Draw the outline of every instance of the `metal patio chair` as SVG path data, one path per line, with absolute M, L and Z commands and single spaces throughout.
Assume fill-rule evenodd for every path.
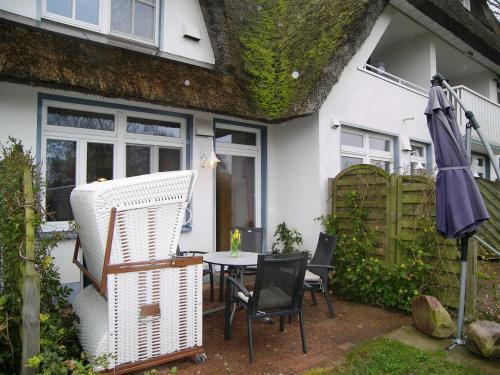
M 304 290 L 304 279 L 308 257 L 307 253 L 296 253 L 288 255 L 258 255 L 258 261 L 257 272 L 253 291 L 249 292 L 235 277 L 229 277 L 226 292 L 225 325 L 225 339 L 229 340 L 231 336 L 231 304 L 235 303 L 246 310 L 247 320 L 248 340 L 250 363 L 254 362 L 252 328 L 253 321 L 257 319 L 264 319 L 276 316 L 280 316 L 280 333 L 284 330 L 284 318 L 293 314 L 298 314 L 299 318 L 303 353 L 307 353 L 303 319 L 302 302 Z
M 214 280 L 213 278 L 214 274 L 212 264 L 208 264 L 207 268 L 203 267 L 203 277 L 207 275 L 209 275 L 210 287 L 210 301 L 214 301 Z M 176 251 L 177 256 L 195 256 L 197 255 L 202 256 L 208 252 L 198 251 L 181 251 L 179 245 L 177 248 L 177 253 Z
M 310 263 L 308 264 L 305 276 L 306 288 L 310 291 L 313 303 L 315 306 L 317 303 L 315 293 L 316 290 L 321 290 L 325 297 L 329 312 L 329 318 L 333 318 L 334 314 L 332 300 L 328 290 L 328 272 L 333 269 L 332 263 L 337 240 L 337 236 L 329 236 L 320 232 L 316 249 L 316 250 Z

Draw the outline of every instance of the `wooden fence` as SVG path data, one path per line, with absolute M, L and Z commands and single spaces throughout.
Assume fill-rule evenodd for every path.
M 377 251 L 370 255 L 382 258 L 387 266 L 403 263 L 408 255 L 408 249 L 425 230 L 434 239 L 427 250 L 432 267 L 429 283 L 432 287 L 431 292 L 444 304 L 451 307 L 458 307 L 460 267 L 459 255 L 456 240 L 445 240 L 438 235 L 434 228 L 435 214 L 434 181 L 424 176 L 411 176 L 391 175 L 377 167 L 369 165 L 354 165 L 344 170 L 334 179 L 330 179 L 332 212 L 337 218 L 340 233 L 348 233 L 353 225 L 347 196 L 355 191 L 368 215 L 365 224 L 374 233 L 377 244 Z M 477 246 L 472 240 L 469 255 L 469 269 L 467 287 L 467 313 L 474 313 L 476 304 L 476 290 Z

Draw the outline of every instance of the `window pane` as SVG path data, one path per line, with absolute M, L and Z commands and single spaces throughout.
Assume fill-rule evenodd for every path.
M 170 171 L 181 170 L 181 165 L 180 161 L 181 159 L 181 149 L 159 148 L 159 172 Z
M 217 156 L 221 161 L 217 167 L 216 172 L 216 246 L 217 250 L 229 250 L 230 230 L 236 226 L 254 227 L 256 224 L 255 217 L 256 219 L 255 207 L 256 203 L 255 180 L 255 158 L 244 156 L 217 154 Z
M 109 114 L 97 113 L 68 109 L 48 107 L 47 122 L 49 125 L 89 129 L 97 130 L 114 131 L 114 115 Z
M 54 140 L 47 140 L 46 165 L 46 199 L 47 221 L 64 221 L 73 220 L 73 215 L 70 204 L 70 194 L 76 183 L 76 141 Z
M 420 146 L 412 144 L 411 147 L 413 152 L 414 151 L 419 154 L 417 155 L 420 157 L 425 157 L 424 148 L 423 146 Z M 418 156 L 416 155 L 411 155 L 414 156 Z
M 181 124 L 173 122 L 156 120 L 136 118 L 132 117 L 127 117 L 127 133 L 132 133 L 170 137 L 181 138 Z
M 132 8 L 133 4 L 132 0 L 112 0 L 111 5 L 111 30 L 118 31 L 123 33 L 132 34 Z
M 150 147 L 146 146 L 127 145 L 126 150 L 126 177 L 129 177 L 146 174 L 149 174 L 151 169 L 150 166 Z
M 341 134 L 341 141 L 342 145 L 358 147 L 363 147 L 363 136 L 361 135 L 345 132 L 343 131 Z
M 75 4 L 76 8 L 75 13 L 75 17 L 77 20 L 97 25 L 99 24 L 99 0 L 76 0 Z
M 71 18 L 72 18 L 72 0 L 47 0 L 46 4 L 47 12 L 48 12 L 66 17 Z
M 154 6 L 153 6 L 136 1 L 135 4 L 134 29 L 134 34 L 142 38 L 150 40 L 154 40 L 155 16 L 155 10 Z
M 93 182 L 103 178 L 109 180 L 113 179 L 113 144 L 95 143 L 88 142 L 87 145 L 87 183 Z
M 228 129 L 221 129 L 217 128 L 216 131 L 216 142 L 221 143 L 234 144 L 249 145 L 256 146 L 256 133 L 250 132 L 239 131 Z
M 370 149 L 384 151 L 390 151 L 390 141 L 388 140 L 383 139 L 374 137 L 370 137 L 369 139 Z
M 341 164 L 342 162 L 341 168 L 342 170 L 352 165 L 358 164 L 362 164 L 363 163 L 363 159 L 362 158 L 358 158 L 352 157 L 342 156 Z
M 374 165 L 385 170 L 385 171 L 390 173 L 390 162 L 388 161 L 378 160 L 372 159 L 370 162 L 370 164 Z

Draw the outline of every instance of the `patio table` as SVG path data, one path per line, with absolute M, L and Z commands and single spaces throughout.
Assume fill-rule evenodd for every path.
M 203 261 L 210 264 L 219 266 L 224 267 L 228 267 L 230 269 L 239 271 L 240 280 L 243 284 L 244 267 L 251 266 L 256 266 L 258 258 L 259 253 L 249 252 L 239 252 L 238 257 L 233 257 L 230 255 L 230 251 L 217 251 L 219 252 L 214 252 L 203 254 Z M 203 314 L 204 315 L 210 314 L 222 310 L 226 307 L 220 306 L 215 308 L 204 311 Z M 221 277 L 223 277 L 223 273 L 221 271 Z M 233 316 L 234 314 L 234 308 L 233 310 Z

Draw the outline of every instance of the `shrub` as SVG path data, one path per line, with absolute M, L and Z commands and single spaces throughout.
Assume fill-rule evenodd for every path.
M 401 263 L 389 266 L 375 254 L 378 254 L 377 242 L 374 234 L 365 223 L 369 212 L 363 206 L 363 200 L 356 191 L 349 191 L 346 196 L 352 227 L 347 234 L 345 230 L 338 234 L 338 240 L 334 262 L 335 275 L 332 280 L 333 287 L 344 299 L 402 309 L 407 311 L 411 309 L 411 301 L 426 289 L 426 278 L 430 266 L 424 261 L 427 254 L 425 250 L 428 243 L 419 239 L 411 243 L 406 249 L 407 258 Z M 325 228 L 325 232 L 334 234 L 338 233 L 336 216 L 324 216 L 318 219 Z
M 275 254 L 284 253 L 282 254 L 287 254 L 299 251 L 301 246 L 303 242 L 302 235 L 294 228 L 290 229 L 285 222 L 281 222 L 283 223 L 278 224 L 274 233 L 274 238 L 275 240 L 272 245 L 272 253 Z
M 44 217 L 41 202 L 41 193 L 43 188 L 38 167 L 29 152 L 25 153 L 21 142 L 11 139 L 8 145 L 1 147 L 0 166 L 0 238 L 0 373 L 17 373 L 21 365 L 22 346 L 20 336 L 22 297 L 19 290 L 22 260 L 20 253 L 23 249 L 25 233 L 23 181 L 23 167 L 27 165 L 31 169 L 35 200 L 34 224 L 36 236 L 35 245 L 35 268 L 40 276 L 40 354 L 29 359 L 29 365 L 38 369 L 42 374 L 54 374 L 85 373 L 92 373 L 90 365 L 82 353 L 77 338 L 77 332 L 74 324 L 77 318 L 67 301 L 71 289 L 61 286 L 58 270 L 52 261 L 51 252 L 61 238 L 60 234 L 44 234 L 41 228 Z

